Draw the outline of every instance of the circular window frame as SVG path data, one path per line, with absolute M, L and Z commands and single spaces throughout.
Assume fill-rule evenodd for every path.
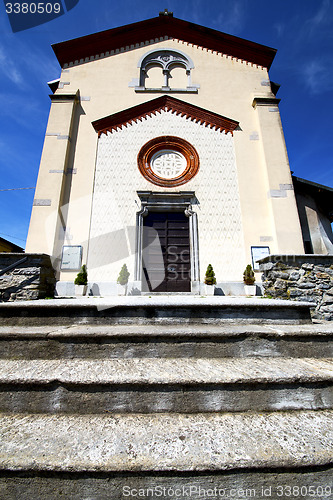
M 182 185 L 190 181 L 197 173 L 199 169 L 199 157 L 197 152 L 193 146 L 188 142 L 181 138 L 173 136 L 161 136 L 148 141 L 141 149 L 138 155 L 138 167 L 140 172 L 146 180 L 158 186 L 172 188 Z M 184 156 L 187 164 L 185 170 L 177 177 L 170 179 L 163 178 L 154 173 L 151 167 L 151 161 L 154 155 L 163 150 L 168 150 L 178 152 Z

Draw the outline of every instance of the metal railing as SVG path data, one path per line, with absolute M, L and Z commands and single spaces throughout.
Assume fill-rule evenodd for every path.
M 0 271 L 0 277 L 8 272 L 13 269 L 17 267 L 21 264 L 27 261 L 28 259 L 27 255 L 26 257 L 25 257 L 14 263 L 4 269 Z

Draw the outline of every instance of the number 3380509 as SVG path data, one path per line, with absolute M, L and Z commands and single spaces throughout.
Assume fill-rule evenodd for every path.
M 15 2 L 17 3 L 6 3 L 6 13 L 9 14 L 45 14 L 43 13 L 49 14 L 54 13 L 59 14 L 61 10 L 61 3 L 46 3 L 42 2 L 34 3 L 22 3 Z

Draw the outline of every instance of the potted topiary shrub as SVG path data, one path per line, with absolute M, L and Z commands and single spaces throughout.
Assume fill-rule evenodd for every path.
M 84 264 L 81 268 L 81 270 L 77 275 L 74 282 L 75 286 L 75 295 L 78 296 L 83 296 L 86 294 L 87 288 L 87 272 L 86 267 Z
M 117 280 L 118 288 L 118 295 L 126 295 L 127 291 L 128 277 L 129 279 L 130 274 L 127 268 L 127 266 L 125 263 L 122 267 Z
M 206 295 L 214 295 L 216 282 L 215 273 L 211 264 L 209 264 L 206 271 L 205 278 L 205 282 L 204 280 L 205 285 Z
M 245 295 L 255 296 L 256 294 L 256 285 L 254 285 L 255 281 L 255 275 L 251 265 L 247 265 L 245 270 L 243 274 L 244 287 L 245 291 Z

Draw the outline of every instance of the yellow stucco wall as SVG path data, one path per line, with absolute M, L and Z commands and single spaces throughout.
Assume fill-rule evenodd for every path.
M 35 206 L 33 210 L 26 251 L 31 252 L 43 252 L 57 256 L 64 240 L 69 245 L 83 244 L 84 252 L 83 261 L 86 262 L 89 236 L 98 137 L 92 126 L 93 121 L 158 97 L 164 93 L 138 93 L 128 84 L 139 76 L 138 60 L 152 49 L 168 49 L 180 50 L 192 59 L 195 67 L 191 70 L 192 82 L 201 86 L 197 94 L 189 93 L 175 94 L 174 97 L 240 122 L 240 129 L 234 132 L 234 140 L 245 254 L 244 262 L 240 263 L 232 279 L 241 281 L 241 271 L 251 260 L 250 245 L 269 246 L 272 253 L 303 253 L 303 245 L 294 194 L 288 187 L 292 184 L 279 113 L 275 104 L 252 106 L 254 98 L 272 98 L 268 73 L 266 69 L 175 40 L 165 40 L 160 42 L 67 68 L 61 73 L 61 81 L 66 83 L 56 91 L 56 95 L 80 93 L 80 103 L 75 106 L 72 102 L 53 102 L 46 134 L 72 135 L 70 144 L 56 136 L 46 136 L 35 198 L 51 200 L 51 205 Z M 72 280 L 76 273 L 64 272 L 59 275 L 61 280 Z M 59 226 L 58 207 L 59 203 L 66 206 L 61 215 L 63 229 Z M 50 173 L 50 170 L 60 170 L 73 169 L 74 174 Z M 185 183 L 180 190 L 190 189 Z M 151 190 L 158 191 L 155 186 L 151 183 Z

